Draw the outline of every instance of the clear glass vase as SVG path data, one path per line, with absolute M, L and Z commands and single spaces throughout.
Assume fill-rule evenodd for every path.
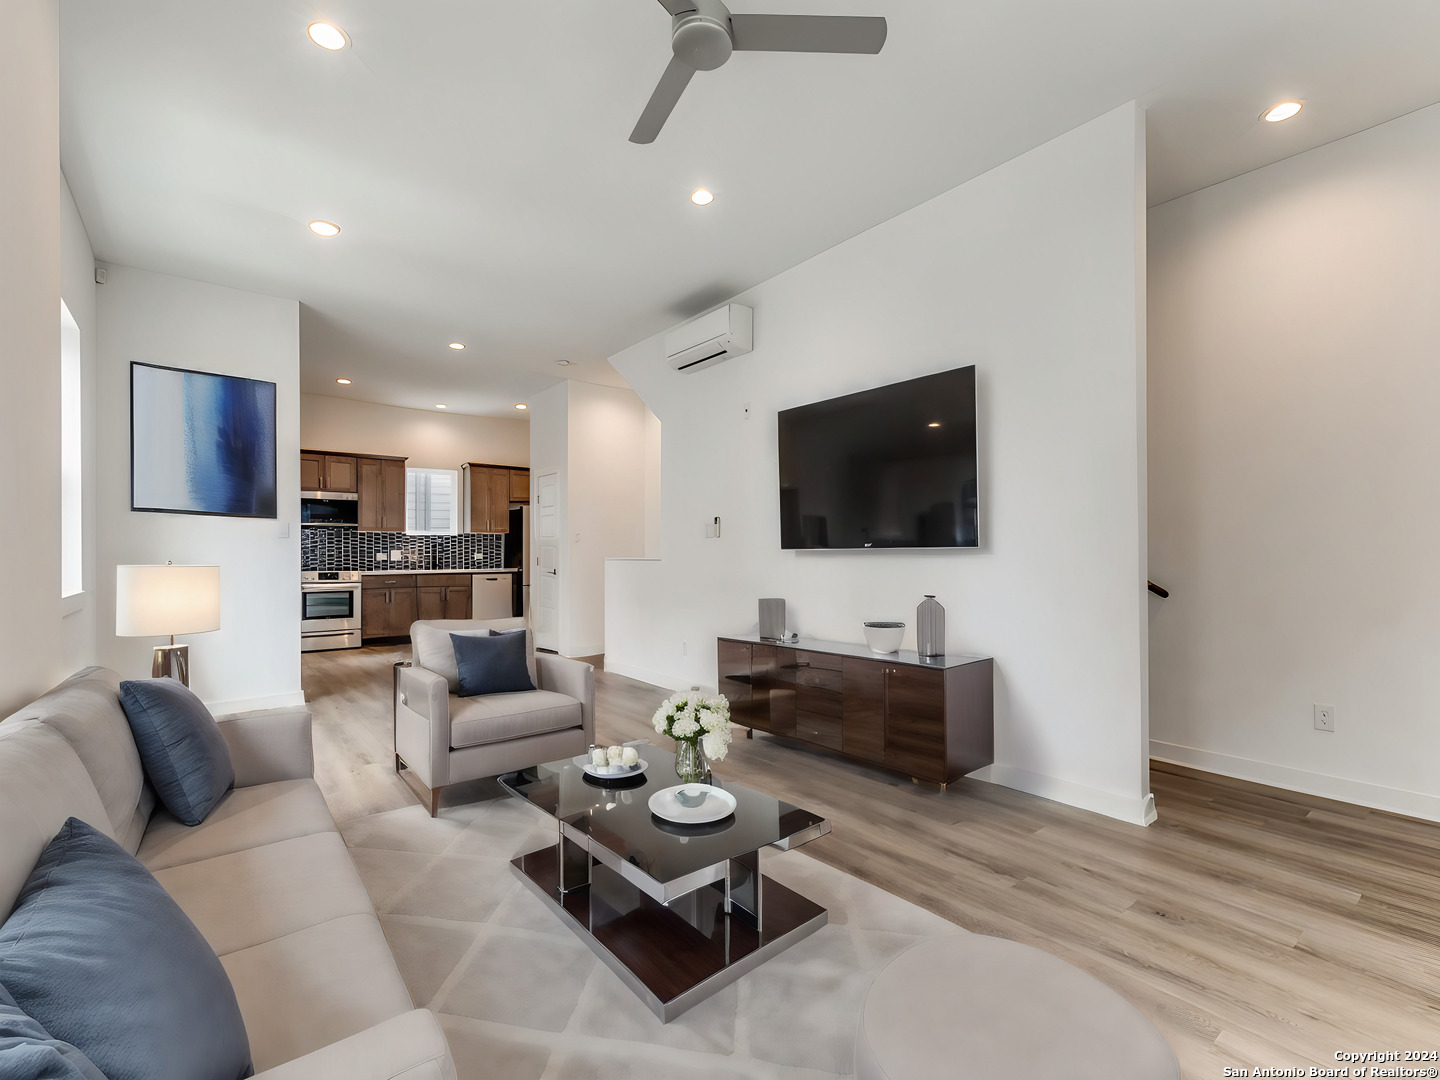
M 687 784 L 709 782 L 710 770 L 698 738 L 691 739 L 676 740 L 676 756 L 675 771 L 681 782 Z

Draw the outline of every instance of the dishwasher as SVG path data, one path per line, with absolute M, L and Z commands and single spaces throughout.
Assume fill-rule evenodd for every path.
M 477 573 L 472 576 L 472 617 L 480 621 L 513 617 L 513 573 Z

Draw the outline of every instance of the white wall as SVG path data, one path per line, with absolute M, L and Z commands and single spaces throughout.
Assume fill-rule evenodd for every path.
M 216 711 L 235 711 L 303 702 L 300 680 L 298 581 L 299 565 L 298 486 L 299 480 L 298 303 L 122 267 L 109 267 L 107 283 L 97 289 L 99 385 L 99 593 L 97 647 L 100 661 L 128 678 L 148 677 L 153 640 L 114 636 L 115 565 L 129 563 L 218 564 L 222 570 L 222 630 L 190 637 L 191 686 Z M 277 386 L 277 467 L 279 520 L 131 512 L 129 463 L 129 371 L 132 360 L 273 381 Z
M 644 456 L 645 465 L 644 488 L 644 556 L 650 558 L 658 558 L 660 547 L 662 494 L 661 475 L 662 451 L 662 426 L 658 418 L 646 408 Z
M 1440 576 L 1435 569 L 1440 510 L 1440 362 L 1440 106 L 1435 106 L 1155 208 L 1150 216 L 1150 574 L 1173 593 L 1152 606 L 1153 751 L 1157 756 L 1244 778 L 1440 820 L 1440 723 Z M 1336 705 L 1337 731 L 1323 734 L 1313 728 L 1313 703 Z
M 715 635 L 756 629 L 758 597 L 785 596 L 792 628 L 808 636 L 858 642 L 865 619 L 914 619 L 915 605 L 929 592 L 947 606 L 948 650 L 996 657 L 996 764 L 985 777 L 1136 822 L 1147 817 L 1143 337 L 1143 138 L 1138 110 L 1129 104 L 822 254 L 736 298 L 755 308 L 755 351 L 698 374 L 672 373 L 657 336 L 610 359 L 664 424 L 660 562 L 612 562 L 607 599 L 607 668 L 672 686 L 715 685 Z M 978 364 L 982 518 L 980 549 L 942 552 L 793 552 L 779 547 L 776 414 L 779 409 L 967 364 Z M 722 517 L 721 538 L 704 539 L 704 522 Z
M 68 606 L 62 624 L 62 653 L 67 671 L 74 671 L 94 661 L 99 581 L 97 575 L 97 433 L 96 294 L 94 257 L 86 230 L 64 176 L 60 177 L 60 238 L 61 296 L 80 330 L 82 421 L 82 571 L 83 595 Z
M 610 557 L 641 556 L 645 552 L 647 408 L 634 391 L 571 381 L 569 387 L 569 462 L 567 539 L 570 550 L 567 596 L 569 619 L 561 653 L 574 656 L 596 655 L 605 652 L 605 560 Z
M 60 378 L 59 374 L 61 267 L 57 12 L 55 0 L 19 0 L 0 5 L 0 372 L 5 390 L 0 396 L 0 444 L 5 468 L 0 469 L 0 506 L 11 535 L 22 537 L 24 545 L 6 574 L 6 602 L 0 606 L 0 718 L 68 675 L 74 657 L 66 645 L 60 596 Z
M 658 440 L 658 423 L 633 391 L 573 381 L 569 381 L 531 398 L 532 493 L 535 478 L 552 469 L 559 473 L 558 630 L 553 648 L 566 656 L 589 656 L 605 652 L 605 559 L 642 556 L 645 552 L 647 525 L 647 485 L 658 476 L 658 466 L 648 463 L 647 452 Z
M 559 583 L 570 581 L 570 545 L 565 542 L 568 531 L 569 414 L 569 383 L 565 382 L 530 397 L 530 449 L 532 512 L 531 517 L 531 618 L 538 647 L 560 651 L 569 638 L 570 606 L 559 589 Z M 539 515 L 533 511 L 540 478 L 550 472 L 556 473 L 557 527 L 558 532 L 556 574 L 550 582 L 534 571 L 539 554 Z M 540 610 L 544 590 L 552 588 L 557 590 L 553 627 L 546 625 L 544 612 Z
M 525 419 L 503 419 L 403 408 L 316 394 L 300 395 L 300 441 L 304 448 L 407 457 L 409 467 L 458 470 L 463 463 L 470 462 L 524 466 L 529 463 L 529 422 Z

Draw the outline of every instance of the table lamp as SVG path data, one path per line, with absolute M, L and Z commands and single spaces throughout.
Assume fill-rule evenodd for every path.
M 117 565 L 116 634 L 121 637 L 169 636 L 170 644 L 155 646 L 151 678 L 171 676 L 188 686 L 188 644 L 175 645 L 175 636 L 220 630 L 220 587 L 218 566 L 182 566 L 162 565 Z

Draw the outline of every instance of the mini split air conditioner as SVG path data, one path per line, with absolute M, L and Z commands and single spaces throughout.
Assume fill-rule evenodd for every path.
M 753 346 L 753 309 L 741 305 L 728 304 L 684 324 L 666 335 L 665 348 L 670 367 L 678 371 L 693 372 L 750 352 Z

